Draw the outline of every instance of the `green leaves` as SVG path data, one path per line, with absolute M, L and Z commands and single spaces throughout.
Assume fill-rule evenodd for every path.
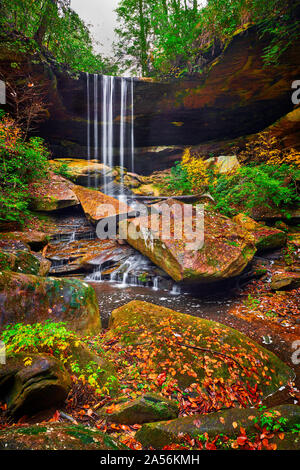
M 234 175 L 217 175 L 216 180 L 212 179 L 208 189 L 210 193 L 216 201 L 216 209 L 228 216 L 231 216 L 242 210 L 249 214 L 253 208 L 257 207 L 272 208 L 279 208 L 286 213 L 288 218 L 290 206 L 299 203 L 300 199 L 296 191 L 295 179 L 300 176 L 300 171 L 293 167 L 286 164 L 282 165 L 261 164 L 256 166 L 250 165 L 242 167 Z

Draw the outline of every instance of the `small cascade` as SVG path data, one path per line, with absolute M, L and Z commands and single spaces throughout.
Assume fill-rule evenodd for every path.
M 142 256 L 137 254 L 138 255 L 133 255 L 128 258 L 122 263 L 118 269 L 113 272 L 110 276 L 110 281 L 115 282 L 119 282 L 121 287 L 126 287 L 129 285 L 139 286 L 139 276 L 138 273 L 141 274 L 149 263 L 147 259 Z
M 171 289 L 170 294 L 176 296 L 176 295 L 180 295 L 181 294 L 181 290 L 180 286 L 176 285 L 178 284 L 173 284 L 172 291 Z
M 155 277 L 153 280 L 153 290 L 158 291 L 159 289 L 159 277 Z
M 86 281 L 95 282 L 102 282 L 102 273 L 101 266 L 98 266 L 92 273 L 85 278 Z

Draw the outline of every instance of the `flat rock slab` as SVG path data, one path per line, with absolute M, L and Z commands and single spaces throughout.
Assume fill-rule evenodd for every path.
M 130 425 L 146 423 L 164 420 L 168 420 L 176 418 L 178 415 L 178 405 L 175 401 L 167 399 L 157 394 L 149 393 L 129 402 L 127 401 L 121 400 L 101 410 L 100 416 L 109 421 L 122 424 Z
M 196 438 L 206 432 L 211 439 L 221 434 L 231 437 L 238 437 L 240 434 L 240 428 L 243 427 L 248 435 L 258 432 L 256 425 L 256 419 L 259 424 L 263 411 L 252 408 L 240 409 L 236 408 L 205 415 L 197 415 L 179 418 L 175 420 L 155 423 L 150 423 L 144 424 L 140 430 L 136 433 L 136 439 L 146 447 L 153 447 L 157 449 L 162 449 L 163 447 L 173 443 L 179 443 L 182 436 L 187 435 L 192 438 Z M 297 424 L 299 424 L 300 416 L 300 406 L 290 405 L 281 405 L 267 411 L 273 415 L 275 420 L 283 417 L 286 421 L 284 427 L 290 429 Z
M 33 323 L 42 322 L 49 319 L 55 322 L 67 322 L 69 328 L 79 332 L 86 333 L 99 332 L 101 325 L 99 307 L 94 289 L 87 284 L 76 279 L 67 279 L 47 278 L 25 274 L 19 274 L 7 272 L 0 273 L 0 329 L 9 324 L 24 323 Z
M 116 439 L 100 432 L 96 429 L 79 425 L 63 423 L 54 423 L 50 424 L 42 424 L 30 426 L 17 426 L 0 432 L 0 449 L 3 450 L 107 450 L 131 450 Z
M 128 205 L 116 199 L 101 192 L 85 188 L 80 186 L 76 186 L 74 190 L 79 200 L 88 220 L 95 224 L 101 220 L 108 218 L 120 218 L 121 216 L 126 217 L 126 215 L 132 211 Z M 103 210 L 103 206 L 107 206 L 107 210 Z
M 189 215 L 190 206 L 171 199 L 152 207 L 159 213 L 120 222 L 120 234 L 122 238 L 127 239 L 128 243 L 161 268 L 177 282 L 183 281 L 189 283 L 209 283 L 223 280 L 237 276 L 244 270 L 253 257 L 256 251 L 253 236 L 244 229 L 233 222 L 228 218 L 205 210 L 203 215 L 195 210 Z M 170 210 L 169 224 L 164 221 Z M 182 216 L 186 210 L 187 215 Z

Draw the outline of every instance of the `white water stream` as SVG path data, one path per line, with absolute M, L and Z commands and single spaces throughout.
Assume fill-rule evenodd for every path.
M 89 161 L 94 160 L 111 168 L 116 167 L 120 167 L 120 193 L 122 199 L 124 194 L 124 170 L 126 166 L 128 171 L 134 172 L 135 146 L 134 121 L 134 80 L 130 78 L 108 76 L 92 75 L 86 74 L 87 88 L 87 157 Z M 104 172 L 104 180 L 102 189 L 106 194 L 110 194 L 109 185 L 112 179 L 109 171 Z M 96 177 L 94 187 L 98 189 L 99 183 Z M 89 188 L 91 186 L 91 179 L 89 176 L 88 181 Z M 101 121 L 98 113 L 101 108 Z M 99 100 L 101 96 L 101 106 L 99 106 Z M 116 113 L 119 108 L 120 110 L 119 114 Z M 90 85 L 93 80 L 93 86 Z M 101 138 L 100 144 L 99 137 Z

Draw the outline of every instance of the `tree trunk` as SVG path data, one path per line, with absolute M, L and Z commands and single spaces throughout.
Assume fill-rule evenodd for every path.
M 42 17 L 39 27 L 35 34 L 34 38 L 37 42 L 39 46 L 43 45 L 44 38 L 48 28 L 50 21 L 51 11 L 52 7 L 57 5 L 57 0 L 46 0 L 45 8 Z
M 139 0 L 139 12 L 140 34 L 140 42 L 141 54 L 141 58 L 142 76 L 146 76 L 148 70 L 147 59 L 147 40 L 146 35 L 145 22 L 143 6 L 143 0 Z

